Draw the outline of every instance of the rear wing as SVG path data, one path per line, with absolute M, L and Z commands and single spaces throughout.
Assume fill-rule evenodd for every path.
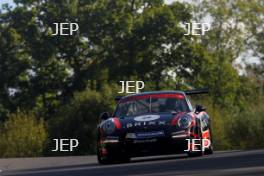
M 209 89 L 207 88 L 200 88 L 202 89 L 199 89 L 187 90 L 183 92 L 187 95 L 204 94 L 208 94 L 209 93 Z
M 208 94 L 209 93 L 209 89 L 207 88 L 203 88 L 199 89 L 195 89 L 183 91 L 186 95 L 190 95 L 201 94 Z M 115 99 L 116 102 L 118 102 L 124 97 L 122 96 L 116 96 Z
M 116 103 L 117 102 L 121 100 L 123 96 L 116 96 L 115 99 Z

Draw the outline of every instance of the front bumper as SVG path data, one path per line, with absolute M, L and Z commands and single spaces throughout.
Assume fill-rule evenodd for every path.
M 186 150 L 188 146 L 188 141 L 186 140 L 191 138 L 190 137 L 187 133 L 173 133 L 169 136 L 162 137 L 140 138 L 141 139 L 133 138 L 135 139 L 129 138 L 120 139 L 116 138 L 115 139 L 111 138 L 106 138 L 106 139 L 102 141 L 108 153 L 110 153 L 114 155 L 122 155 L 124 152 L 132 157 L 140 156 L 157 155 L 168 154 L 179 153 L 183 153 L 185 149 Z

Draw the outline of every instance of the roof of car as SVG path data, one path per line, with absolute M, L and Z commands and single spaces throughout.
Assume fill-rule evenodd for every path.
M 142 92 L 134 94 L 123 96 L 125 97 L 121 97 L 123 98 L 121 99 L 129 97 L 142 95 L 155 94 L 181 94 L 185 95 L 184 91 L 168 91 L 164 90 L 166 91 L 156 91 Z

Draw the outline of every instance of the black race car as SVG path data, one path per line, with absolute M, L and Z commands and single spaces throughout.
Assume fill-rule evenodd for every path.
M 112 116 L 107 113 L 101 113 L 101 121 L 98 126 L 97 149 L 98 162 L 102 164 L 117 162 L 129 162 L 131 157 L 179 153 L 185 152 L 190 156 L 201 156 L 205 154 L 212 154 L 213 152 L 212 138 L 209 117 L 204 108 L 199 104 L 194 110 L 186 95 L 195 94 L 206 93 L 206 90 L 192 90 L 190 91 L 165 91 L 147 92 L 135 94 L 123 97 L 118 100 L 118 104 L 116 109 Z

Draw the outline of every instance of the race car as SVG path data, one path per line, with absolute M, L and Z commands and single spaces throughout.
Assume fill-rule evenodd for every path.
M 194 109 L 187 95 L 206 93 L 209 91 L 203 89 L 198 90 L 182 91 L 158 91 L 139 93 L 118 98 L 117 106 L 115 112 L 111 115 L 106 112 L 102 113 L 100 117 L 100 122 L 98 126 L 97 147 L 97 156 L 99 164 L 108 164 L 116 162 L 129 162 L 132 157 L 168 154 L 186 153 L 190 156 L 201 156 L 205 154 L 213 154 L 213 149 L 212 136 L 211 132 L 210 119 L 203 106 L 197 105 Z

